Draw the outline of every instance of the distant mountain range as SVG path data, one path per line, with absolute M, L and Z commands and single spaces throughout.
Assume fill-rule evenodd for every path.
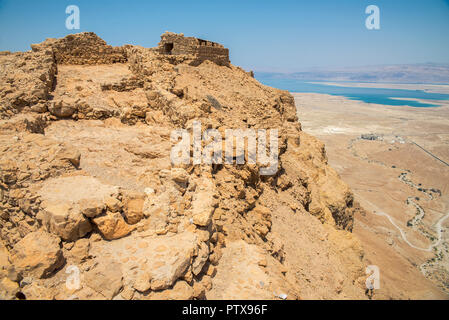
M 331 81 L 375 82 L 404 83 L 421 83 L 444 84 L 449 84 L 449 64 L 444 64 L 426 63 L 424 64 L 383 65 L 375 66 L 336 68 L 313 68 L 298 72 L 290 73 L 260 72 L 256 72 L 256 77 L 263 78 L 276 78 L 304 80 Z

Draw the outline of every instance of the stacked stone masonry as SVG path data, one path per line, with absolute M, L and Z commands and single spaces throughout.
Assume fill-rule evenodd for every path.
M 53 50 L 56 63 L 66 65 L 92 65 L 118 63 L 123 63 L 127 61 L 125 51 L 123 47 L 112 47 L 94 33 L 90 32 L 88 33 L 82 33 L 73 35 L 69 35 L 64 38 L 58 39 L 48 39 L 44 42 L 40 44 L 33 44 L 32 47 L 33 51 L 38 51 L 50 49 Z
M 192 55 L 196 58 L 192 65 L 199 64 L 206 60 L 212 61 L 219 65 L 226 66 L 230 65 L 229 54 L 229 49 L 225 48 L 221 45 L 217 43 L 192 37 L 186 37 L 182 34 L 178 34 L 169 32 L 165 32 L 161 37 L 161 41 L 158 46 L 160 54 L 173 55 Z

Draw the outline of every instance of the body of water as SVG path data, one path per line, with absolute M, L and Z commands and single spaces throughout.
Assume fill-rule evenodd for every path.
M 292 92 L 317 93 L 334 95 L 339 96 L 343 96 L 353 100 L 359 100 L 368 103 L 372 103 L 385 105 L 398 106 L 427 107 L 437 107 L 439 103 L 425 103 L 414 100 L 406 100 L 409 99 L 436 100 L 449 100 L 449 94 L 431 93 L 420 90 L 387 89 L 375 88 L 345 87 L 314 83 L 301 80 L 261 77 L 256 76 L 256 79 L 262 83 L 269 86 Z

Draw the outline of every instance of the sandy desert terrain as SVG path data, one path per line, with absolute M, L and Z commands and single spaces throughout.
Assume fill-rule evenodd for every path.
M 355 193 L 355 200 L 360 202 L 367 212 L 355 216 L 354 232 L 362 242 L 368 262 L 380 268 L 381 287 L 376 292 L 375 298 L 425 299 L 448 298 L 449 286 L 449 187 L 449 102 L 439 101 L 440 107 L 432 108 L 393 107 L 350 100 L 343 97 L 310 93 L 294 93 L 298 114 L 304 131 L 316 136 L 325 142 L 330 165 L 336 170 Z

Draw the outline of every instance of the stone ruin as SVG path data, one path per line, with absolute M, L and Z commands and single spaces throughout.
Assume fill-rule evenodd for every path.
M 64 38 L 56 39 L 51 38 L 39 44 L 31 45 L 33 52 L 44 51 L 50 48 L 54 55 L 56 63 L 67 65 L 96 65 L 101 64 L 124 63 L 128 61 L 126 50 L 127 46 L 119 47 L 114 47 L 109 45 L 102 39 L 92 32 L 69 35 Z M 223 47 L 221 44 L 192 37 L 186 37 L 182 34 L 178 34 L 170 32 L 167 32 L 161 35 L 161 40 L 158 47 L 150 49 L 162 55 L 185 56 L 192 60 L 191 65 L 196 66 L 207 60 L 211 61 L 221 66 L 230 66 L 229 49 Z
M 127 61 L 125 50 L 123 47 L 113 47 L 109 45 L 102 39 L 92 32 L 86 32 L 77 34 L 69 35 L 64 38 L 56 39 L 51 38 L 39 44 L 32 44 L 31 47 L 34 52 L 40 51 L 44 51 L 50 48 L 54 55 L 55 60 L 57 64 L 72 65 L 96 65 L 101 64 L 124 63 Z
M 193 65 L 196 64 L 198 65 L 206 60 L 212 61 L 221 66 L 229 66 L 230 62 L 229 55 L 229 49 L 225 48 L 221 44 L 213 42 L 192 37 L 186 37 L 182 34 L 178 34 L 170 32 L 166 32 L 161 36 L 161 40 L 158 47 L 159 53 L 167 55 L 193 55 L 195 58 Z

